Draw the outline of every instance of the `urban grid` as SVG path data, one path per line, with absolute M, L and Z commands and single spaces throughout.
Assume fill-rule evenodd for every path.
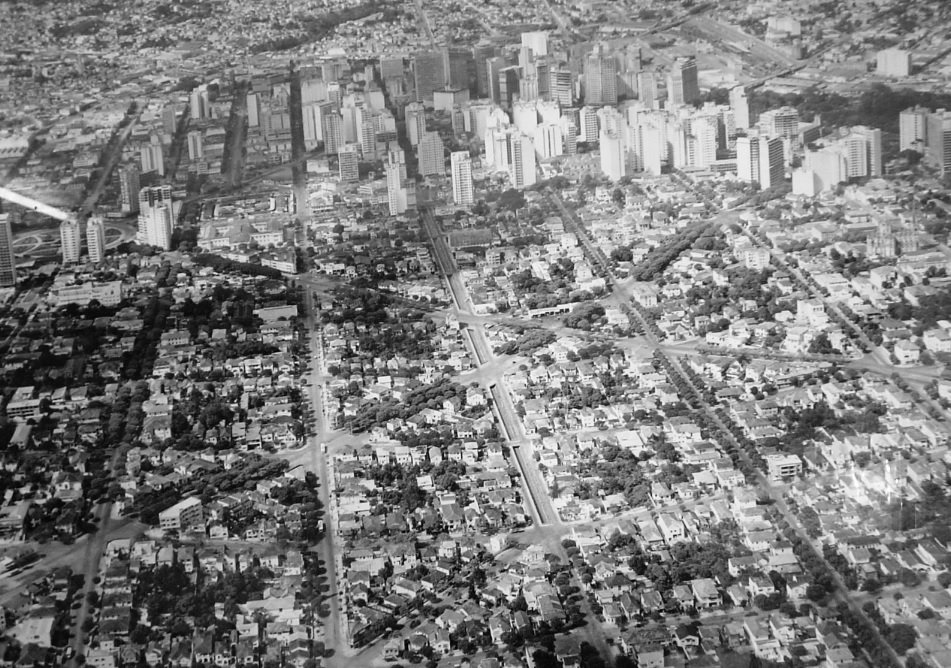
M 539 0 L 5 0 L 0 15 L 0 667 L 196 668 L 951 668 L 951 3 L 946 0 Z

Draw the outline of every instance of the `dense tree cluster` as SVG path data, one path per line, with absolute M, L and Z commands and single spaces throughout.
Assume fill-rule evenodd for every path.
M 719 238 L 718 227 L 703 223 L 694 223 L 671 236 L 658 246 L 652 249 L 642 261 L 636 265 L 631 273 L 631 277 L 638 281 L 650 281 L 661 275 L 665 269 L 685 251 L 692 247 L 708 250 L 717 250 L 722 244 L 722 239 Z
M 529 355 L 535 351 L 554 342 L 557 338 L 554 332 L 544 329 L 531 329 L 523 331 L 519 334 L 516 340 L 507 342 L 495 350 L 496 354 L 520 355 L 524 356 Z
M 400 419 L 405 420 L 417 414 L 425 408 L 441 409 L 444 401 L 456 397 L 465 400 L 466 388 L 447 379 L 442 379 L 432 384 L 418 387 L 410 392 L 402 401 L 389 397 L 378 403 L 363 403 L 349 424 L 354 432 L 362 432 L 383 424 L 392 419 Z

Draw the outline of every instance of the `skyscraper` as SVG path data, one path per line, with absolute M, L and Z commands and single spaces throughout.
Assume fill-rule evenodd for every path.
M 105 246 L 104 223 L 102 216 L 93 215 L 88 219 L 86 228 L 87 250 L 90 262 L 97 264 L 102 260 L 105 254 Z
M 730 102 L 730 106 L 733 111 L 736 129 L 748 130 L 750 126 L 750 120 L 749 101 L 744 86 L 736 86 L 730 90 L 729 96 Z
M 4 213 L 0 213 L 0 287 L 8 287 L 16 284 L 16 267 L 11 226 L 11 222 L 8 214 Z
M 207 84 L 201 84 L 191 91 L 190 98 L 190 115 L 193 120 L 203 119 L 209 117 L 209 96 Z
M 188 133 L 187 138 L 189 160 L 195 161 L 204 159 L 204 138 L 201 130 L 193 130 Z
M 586 105 L 613 105 L 617 103 L 617 67 L 614 57 L 606 52 L 604 45 L 600 44 L 584 59 L 584 91 Z
M 569 69 L 560 67 L 552 67 L 549 71 L 549 96 L 552 101 L 556 101 L 563 106 L 571 106 L 574 102 L 574 92 L 572 72 Z
M 883 172 L 882 149 L 882 143 L 881 130 L 877 128 L 873 128 L 865 126 L 855 126 L 851 128 L 851 134 L 860 140 L 865 153 L 866 173 L 861 176 L 880 177 Z
M 426 130 L 426 123 L 425 110 L 422 104 L 418 102 L 414 102 L 407 105 L 405 109 L 405 115 L 406 131 L 409 141 L 412 146 L 417 146 Z
M 548 39 L 549 33 L 546 31 L 534 31 L 532 32 L 525 32 L 521 33 L 521 46 L 529 48 L 535 57 L 539 57 L 548 55 Z
M 145 243 L 166 250 L 171 250 L 171 239 L 174 217 L 173 206 L 170 186 L 144 187 L 139 192 L 139 215 L 137 240 L 141 243 Z
M 655 103 L 658 98 L 657 83 L 654 71 L 645 70 L 637 73 L 637 87 L 639 100 L 648 108 L 654 107 Z
M 919 106 L 905 110 L 900 113 L 900 150 L 910 149 L 922 154 L 925 153 L 927 125 L 929 110 Z
M 484 67 L 486 72 L 487 82 L 487 94 L 490 99 L 497 104 L 501 102 L 500 79 L 500 72 L 508 65 L 505 58 L 500 56 L 489 57 L 485 62 Z
M 140 149 L 141 168 L 143 173 L 156 172 L 161 176 L 165 175 L 163 150 L 161 144 L 153 143 L 143 144 Z
M 696 58 L 691 56 L 677 58 L 671 70 L 668 80 L 668 100 L 669 106 L 690 104 L 699 99 L 700 95 Z
M 355 144 L 346 144 L 338 150 L 338 170 L 340 182 L 354 182 L 359 181 L 359 164 L 358 149 Z
M 447 75 L 443 53 L 439 51 L 424 51 L 415 55 L 413 61 L 413 68 L 416 85 L 416 100 L 420 102 L 427 102 L 432 103 L 434 91 L 445 86 L 447 81 Z
M 788 106 L 778 108 L 766 111 L 761 114 L 759 118 L 758 123 L 763 134 L 770 136 L 776 136 L 784 138 L 793 138 L 798 134 L 799 114 L 796 108 Z
M 80 259 L 82 247 L 82 232 L 78 221 L 72 219 L 61 222 L 59 231 L 60 231 L 63 260 L 64 264 L 78 263 Z
M 424 176 L 435 175 L 445 175 L 444 146 L 438 132 L 426 132 L 421 139 L 418 150 L 419 173 Z
M 448 48 L 444 48 L 444 70 L 446 74 L 446 81 L 451 88 L 469 90 L 475 87 L 475 62 L 471 50 Z
M 487 43 L 480 43 L 473 47 L 473 56 L 475 72 L 476 86 L 476 92 L 478 97 L 483 98 L 491 97 L 491 89 L 489 73 L 487 67 L 487 60 L 496 56 L 497 50 L 493 44 Z
M 450 156 L 453 197 L 455 204 L 462 206 L 468 206 L 474 203 L 474 198 L 471 160 L 468 151 L 453 151 Z
M 523 134 L 514 129 L 509 134 L 509 144 L 511 159 L 509 166 L 509 174 L 512 188 L 521 189 L 533 185 L 536 181 L 536 170 L 535 151 L 531 137 Z
M 759 183 L 764 190 L 781 184 L 784 178 L 785 159 L 783 141 L 780 137 L 759 137 L 759 158 L 760 162 L 759 175 Z
M 754 135 L 747 137 L 737 137 L 736 142 L 737 164 L 737 175 L 739 179 L 748 182 L 760 182 L 760 150 L 759 137 Z
M 509 66 L 501 69 L 498 74 L 499 96 L 498 103 L 505 109 L 510 109 L 517 99 L 520 92 L 520 82 L 522 74 L 522 69 L 518 66 Z
M 929 113 L 927 122 L 925 159 L 930 164 L 939 169 L 943 178 L 951 169 L 951 111 L 940 109 L 935 112 Z
M 163 133 L 170 136 L 175 134 L 177 124 L 176 106 L 174 102 L 167 102 L 163 108 L 162 113 Z
M 343 137 L 343 119 L 337 106 L 331 102 L 320 105 L 320 112 L 321 132 L 323 137 L 325 154 L 332 155 L 336 155 L 344 142 Z
M 125 165 L 120 168 L 118 173 L 120 194 L 120 207 L 122 212 L 129 213 L 134 213 L 138 212 L 138 197 L 140 186 L 139 169 L 134 165 Z
M 405 212 L 409 207 L 409 194 L 406 179 L 405 157 L 401 149 L 389 152 L 385 162 L 385 170 L 387 187 L 388 205 L 390 215 L 399 215 Z

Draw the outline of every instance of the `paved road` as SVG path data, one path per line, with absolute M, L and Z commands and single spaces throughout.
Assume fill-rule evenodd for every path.
M 234 188 L 241 186 L 244 168 L 244 145 L 247 134 L 247 86 L 243 84 L 237 84 L 235 90 L 228 125 L 228 147 L 226 159 L 222 164 L 221 173 L 226 174 L 229 187 Z
M 145 105 L 139 105 L 133 114 L 124 116 L 122 121 L 127 123 L 120 131 L 116 139 L 107 148 L 107 152 L 97 180 L 87 194 L 77 213 L 77 217 L 81 220 L 88 216 L 92 213 L 108 182 L 115 167 L 121 159 L 124 145 L 128 140 L 139 118 L 144 110 Z

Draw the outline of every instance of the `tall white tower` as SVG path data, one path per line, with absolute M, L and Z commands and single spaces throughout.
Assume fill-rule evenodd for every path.
M 466 206 L 473 204 L 474 200 L 472 172 L 471 159 L 467 151 L 453 151 L 450 157 L 453 194 L 454 201 L 457 205 Z

